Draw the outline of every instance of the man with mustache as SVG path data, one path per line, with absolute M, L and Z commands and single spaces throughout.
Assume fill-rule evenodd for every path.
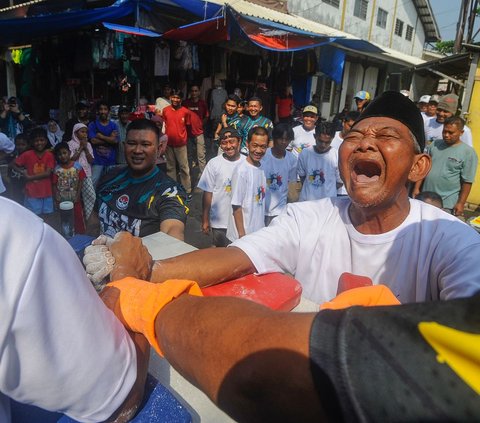
M 476 258 L 480 252 L 480 239 L 475 231 L 441 210 L 408 197 L 409 186 L 425 177 L 430 170 L 431 158 L 423 153 L 425 142 L 422 116 L 414 104 L 400 93 L 386 92 L 372 102 L 355 123 L 340 147 L 339 154 L 340 170 L 349 198 L 330 198 L 293 204 L 269 226 L 235 241 L 227 249 L 201 250 L 159 262 L 154 266 L 149 279 L 157 283 L 172 278 L 194 279 L 203 287 L 252 273 L 288 272 L 302 283 L 304 297 L 320 304 L 336 296 L 339 277 L 344 272 L 368 276 L 377 284 L 386 284 L 402 303 L 449 299 L 473 295 L 480 287 Z M 145 266 L 151 267 L 152 263 L 146 257 Z

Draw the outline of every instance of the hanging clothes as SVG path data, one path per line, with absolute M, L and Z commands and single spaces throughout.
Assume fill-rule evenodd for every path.
M 160 42 L 155 45 L 154 54 L 154 76 L 169 76 L 170 56 L 170 48 L 167 42 Z

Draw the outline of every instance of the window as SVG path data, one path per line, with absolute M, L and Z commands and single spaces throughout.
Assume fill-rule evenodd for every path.
M 386 28 L 387 22 L 388 12 L 380 8 L 378 8 L 376 25 L 384 29 Z
M 412 26 L 408 25 L 407 24 L 406 33 L 406 37 L 405 35 L 406 40 L 411 41 L 413 37 L 413 32 L 414 28 Z
M 395 30 L 395 35 L 397 35 L 401 37 L 403 33 L 403 26 L 404 24 L 402 20 L 396 19 Z
M 340 0 L 322 0 L 324 4 L 325 3 L 328 4 L 336 8 L 340 8 L 339 7 Z
M 366 21 L 368 6 L 368 0 L 355 0 L 354 10 L 353 15 L 360 18 Z

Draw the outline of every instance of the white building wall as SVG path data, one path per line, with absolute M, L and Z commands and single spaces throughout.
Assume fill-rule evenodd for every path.
M 405 54 L 421 57 L 425 40 L 424 30 L 412 0 L 369 0 L 366 19 L 354 16 L 355 0 L 339 0 L 339 7 L 337 8 L 326 3 L 321 0 L 288 0 L 288 7 L 290 12 L 346 32 L 363 39 L 374 42 L 382 46 L 393 49 Z M 386 29 L 377 26 L 378 8 L 380 8 L 388 12 Z M 402 36 L 395 35 L 394 31 L 397 18 L 403 21 L 403 27 Z M 405 38 L 408 24 L 413 28 L 413 36 L 411 42 Z

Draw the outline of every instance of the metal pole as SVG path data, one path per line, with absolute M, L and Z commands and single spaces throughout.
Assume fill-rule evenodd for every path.
M 457 32 L 454 45 L 453 54 L 461 52 L 462 47 L 464 31 L 467 17 L 468 5 L 470 4 L 470 0 L 462 0 L 462 4 L 461 7 L 458 21 L 457 26 Z

